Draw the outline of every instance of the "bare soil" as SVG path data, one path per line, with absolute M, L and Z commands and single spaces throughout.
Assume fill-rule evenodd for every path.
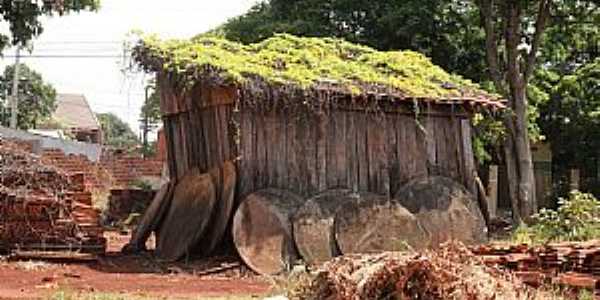
M 253 295 L 260 296 L 270 292 L 270 284 L 250 272 L 234 257 L 219 257 L 208 260 L 199 260 L 177 263 L 163 263 L 154 259 L 151 253 L 132 256 L 121 255 L 118 251 L 129 237 L 112 232 L 106 234 L 110 242 L 107 254 L 96 259 L 67 259 L 25 260 L 11 259 L 0 262 L 0 299 L 46 299 L 57 291 L 64 290 L 75 293 L 101 293 L 122 294 L 158 298 L 194 299 L 238 295 L 249 296 Z

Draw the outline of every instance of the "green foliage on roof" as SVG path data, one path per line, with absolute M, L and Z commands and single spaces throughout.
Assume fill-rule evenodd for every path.
M 273 85 L 295 86 L 302 89 L 321 88 L 336 88 L 355 95 L 369 92 L 386 93 L 402 97 L 444 98 L 474 96 L 493 97 L 478 89 L 477 85 L 456 75 L 449 74 L 421 54 L 413 51 L 391 51 L 385 52 L 333 38 L 304 38 L 286 34 L 280 34 L 261 42 L 247 45 L 228 41 L 222 38 L 213 36 L 201 36 L 191 40 L 173 40 L 163 41 L 154 36 L 143 37 L 133 52 L 133 58 L 147 71 L 162 71 L 169 74 L 183 75 L 186 81 L 193 83 L 200 79 L 217 79 L 242 86 L 257 80 Z

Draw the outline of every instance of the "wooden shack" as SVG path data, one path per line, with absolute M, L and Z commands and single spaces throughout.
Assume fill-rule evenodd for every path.
M 496 97 L 481 91 L 473 84 L 457 76 L 448 74 L 420 54 L 413 52 L 384 52 L 334 39 L 301 38 L 288 35 L 279 35 L 257 44 L 242 45 L 215 38 L 205 37 L 193 41 L 161 42 L 152 38 L 145 39 L 134 51 L 134 58 L 146 71 L 155 72 L 159 82 L 170 176 L 173 182 L 179 181 L 193 170 L 207 173 L 228 161 L 236 163 L 235 207 L 248 195 L 267 188 L 288 191 L 304 199 L 332 189 L 374 193 L 389 198 L 404 184 L 414 178 L 430 176 L 444 176 L 455 180 L 475 193 L 474 162 L 470 118 L 474 112 L 499 110 L 504 106 Z M 210 217 L 232 219 L 233 210 L 213 212 Z

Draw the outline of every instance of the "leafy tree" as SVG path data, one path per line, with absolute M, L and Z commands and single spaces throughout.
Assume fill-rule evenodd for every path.
M 546 71 L 538 77 L 539 85 L 549 96 L 549 100 L 541 107 L 542 113 L 539 123 L 548 138 L 553 141 L 552 146 L 556 173 L 562 173 L 572 167 L 582 167 L 586 173 L 596 174 L 600 162 L 600 57 L 594 61 L 581 66 L 571 73 L 560 77 L 557 73 Z
M 15 45 L 19 44 L 23 45 L 33 38 L 39 35 L 43 32 L 43 26 L 40 21 L 40 17 L 47 15 L 52 15 L 56 14 L 61 15 L 71 12 L 75 12 L 83 10 L 96 10 L 99 6 L 100 0 L 46 0 L 42 1 L 34 0 L 0 0 L 0 14 L 7 23 L 10 30 L 10 35 L 0 34 L 0 49 L 2 49 L 9 43 Z
M 129 126 L 129 125 L 120 119 L 113 113 L 100 113 L 96 115 L 101 125 L 102 129 L 104 133 L 105 140 L 105 144 L 119 148 L 131 149 L 136 147 L 140 145 L 139 140 L 136 135 Z
M 162 120 L 160 108 L 160 92 L 155 82 L 151 81 L 146 87 L 147 100 L 143 105 L 141 109 L 140 118 L 140 127 L 142 131 L 144 148 L 143 151 L 145 156 L 150 156 L 154 154 L 155 146 L 154 144 L 148 141 L 148 133 L 157 128 Z M 149 93 L 151 89 L 153 91 Z
M 44 81 L 41 75 L 24 64 L 20 64 L 20 71 L 19 96 L 17 122 L 19 128 L 24 129 L 36 128 L 38 124 L 49 119 L 56 108 L 56 91 L 52 86 Z M 5 68 L 3 77 L 0 80 L 0 93 L 4 95 L 10 95 L 12 92 L 12 83 L 14 71 L 14 65 L 10 65 Z M 5 101 L 0 104 L 2 111 L 2 124 L 8 127 L 11 109 L 9 101 Z M 3 98 L 8 99 L 8 97 Z
M 257 4 L 244 15 L 232 19 L 213 32 L 224 35 L 227 39 L 248 43 L 260 41 L 277 33 L 289 33 L 301 36 L 315 36 L 319 37 L 330 36 L 340 37 L 349 41 L 368 45 L 380 50 L 412 49 L 421 52 L 432 58 L 433 62 L 451 71 L 456 72 L 470 79 L 481 79 L 484 75 L 485 66 L 484 35 L 482 29 L 477 26 L 478 16 L 475 6 L 469 2 L 453 0 L 394 0 L 390 1 L 344 0 L 305 0 L 299 1 L 272 0 Z

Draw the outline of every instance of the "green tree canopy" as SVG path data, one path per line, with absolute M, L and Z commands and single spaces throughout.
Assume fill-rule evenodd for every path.
M 24 129 L 36 128 L 37 125 L 48 120 L 56 108 L 56 92 L 52 85 L 44 81 L 41 75 L 24 64 L 20 64 L 19 81 L 19 93 L 18 112 L 17 119 L 19 128 Z M 10 65 L 5 68 L 3 76 L 0 80 L 0 93 L 4 95 L 10 95 L 12 92 L 12 82 L 14 71 L 14 65 Z M 1 103 L 2 113 L 2 124 L 8 126 L 10 118 L 10 104 L 8 100 Z M 7 97 L 2 98 L 9 99 Z
M 133 131 L 128 124 L 121 120 L 119 117 L 112 113 L 98 113 L 96 115 L 101 125 L 104 135 L 105 144 L 119 148 L 131 149 L 140 145 L 139 139 Z
M 595 60 L 580 67 L 570 74 L 559 78 L 556 73 L 548 72 L 541 74 L 539 78 L 545 77 L 539 84 L 549 95 L 549 100 L 541 107 L 543 116 L 540 120 L 540 124 L 548 139 L 552 141 L 554 160 L 559 168 L 568 169 L 566 168 L 590 166 L 594 170 L 600 155 L 600 57 Z
M 0 34 L 0 49 L 3 49 L 9 43 L 15 45 L 19 44 L 23 45 L 43 32 L 43 26 L 40 20 L 41 16 L 56 15 L 54 14 L 62 15 L 71 12 L 77 12 L 83 10 L 96 10 L 99 6 L 100 0 L 45 0 L 41 1 L 37 0 L 0 0 L 0 14 L 5 22 L 7 22 L 10 30 L 10 35 Z
M 431 58 L 434 63 L 468 78 L 478 80 L 484 77 L 485 61 L 484 34 L 478 26 L 478 15 L 474 5 L 467 1 L 445 0 L 402 0 L 382 1 L 350 0 L 305 0 L 299 1 L 271 0 L 257 4 L 244 15 L 232 19 L 213 32 L 224 35 L 227 39 L 248 43 L 258 42 L 277 33 L 289 33 L 300 36 L 331 37 L 340 37 L 349 41 L 370 46 L 380 50 L 414 50 L 425 54 Z

